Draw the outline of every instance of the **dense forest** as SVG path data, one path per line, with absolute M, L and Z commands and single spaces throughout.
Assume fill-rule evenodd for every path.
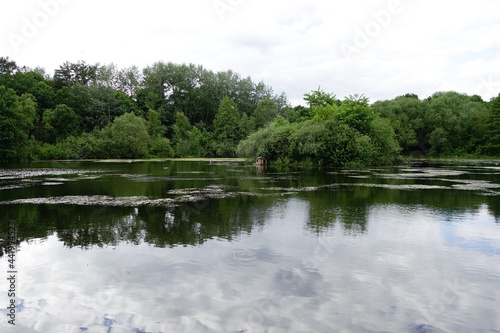
M 113 65 L 88 64 L 84 62 L 62 64 L 51 76 L 42 68 L 29 68 L 20 66 L 3 56 L 0 60 L 0 160 L 75 159 L 171 157 L 247 157 L 266 156 L 269 160 L 285 163 L 304 163 L 328 165 L 344 165 L 349 162 L 370 165 L 392 164 L 402 156 L 442 156 L 480 157 L 500 155 L 500 95 L 488 102 L 477 95 L 471 96 L 454 92 L 438 92 L 424 100 L 411 93 L 389 100 L 372 103 L 363 95 L 354 95 L 341 99 L 318 88 L 304 95 L 305 106 L 292 107 L 284 93 L 278 94 L 262 82 L 255 82 L 232 71 L 213 72 L 201 66 L 158 62 L 141 70 L 135 66 L 120 69 Z

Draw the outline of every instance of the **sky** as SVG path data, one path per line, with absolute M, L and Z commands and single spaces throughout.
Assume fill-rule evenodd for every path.
M 186 0 L 182 1 L 158 0 L 129 1 L 101 0 L 3 0 L 0 27 L 0 56 L 7 56 L 21 66 L 42 67 L 50 74 L 66 61 L 108 64 L 113 63 L 119 67 L 137 66 L 143 68 L 158 61 L 197 64 L 214 71 L 232 70 L 245 77 L 250 76 L 254 82 L 263 81 L 278 93 L 285 92 L 293 105 L 304 104 L 303 95 L 319 87 L 341 99 L 352 94 L 364 94 L 372 101 L 390 99 L 413 92 L 423 99 L 438 91 L 455 91 L 471 95 L 477 94 L 488 100 L 500 94 L 500 0 L 461 1 L 441 0 L 367 0 L 338 1 L 262 0 Z

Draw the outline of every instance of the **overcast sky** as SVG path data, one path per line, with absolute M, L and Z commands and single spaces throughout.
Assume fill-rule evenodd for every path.
M 114 63 L 120 67 L 136 65 L 142 68 L 158 61 L 198 64 L 215 71 L 231 69 L 256 81 L 262 80 L 278 93 L 285 91 L 293 105 L 301 103 L 303 94 L 321 86 L 322 90 L 335 93 L 339 98 L 356 93 L 365 94 L 373 101 L 392 98 L 412 91 L 423 99 L 437 91 L 452 90 L 469 94 L 478 94 L 487 100 L 500 93 L 500 0 L 461 1 L 441 0 L 367 0 L 338 1 L 262 0 L 186 0 L 182 1 L 158 0 L 129 1 L 101 0 L 3 0 L 0 27 L 0 56 L 7 56 L 21 65 L 44 67 L 50 74 L 64 62 Z

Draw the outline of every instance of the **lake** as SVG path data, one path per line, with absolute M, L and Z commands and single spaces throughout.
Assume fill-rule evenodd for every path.
M 9 163 L 0 165 L 0 268 L 0 332 L 7 332 L 318 332 L 413 332 L 417 333 L 500 332 L 500 168 L 498 161 L 468 162 L 434 162 L 428 165 L 352 170 L 324 168 L 277 167 L 257 168 L 240 160 L 167 161 L 106 161 Z M 15 297 L 8 297 L 10 285 L 11 270 L 15 272 Z M 11 300 L 15 301 L 15 310 L 8 309 Z M 8 322 L 14 311 L 15 326 Z

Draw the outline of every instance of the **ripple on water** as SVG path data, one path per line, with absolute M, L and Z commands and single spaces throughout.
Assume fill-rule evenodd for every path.
M 257 255 L 256 251 L 250 250 L 238 250 L 232 253 L 232 259 L 237 260 L 235 261 L 248 262 L 254 261 L 257 259 Z

